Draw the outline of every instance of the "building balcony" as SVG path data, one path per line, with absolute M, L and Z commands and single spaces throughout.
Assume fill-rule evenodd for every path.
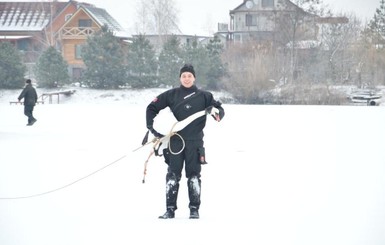
M 61 39 L 87 39 L 88 37 L 88 36 L 92 35 L 98 31 L 100 30 L 100 28 L 92 27 L 65 27 L 67 28 L 63 28 L 59 34 L 59 35 Z

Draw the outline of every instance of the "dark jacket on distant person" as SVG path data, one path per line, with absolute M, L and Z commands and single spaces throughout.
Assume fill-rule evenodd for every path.
M 37 102 L 38 97 L 37 93 L 35 89 L 32 85 L 31 83 L 27 83 L 27 84 L 22 91 L 18 98 L 18 100 L 20 100 L 24 98 L 24 105 L 27 106 L 35 106 L 35 105 Z

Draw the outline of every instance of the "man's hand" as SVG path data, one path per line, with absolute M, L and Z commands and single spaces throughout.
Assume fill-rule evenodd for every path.
M 219 122 L 221 119 L 220 120 L 219 110 L 216 108 L 212 106 L 210 106 L 205 109 L 207 114 L 210 114 L 215 120 Z
M 158 138 L 163 138 L 164 136 L 164 135 L 158 132 L 153 128 L 152 127 L 149 129 L 154 136 Z

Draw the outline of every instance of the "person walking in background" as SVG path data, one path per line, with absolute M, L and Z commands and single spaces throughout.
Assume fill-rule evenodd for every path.
M 166 178 L 166 212 L 158 218 L 162 219 L 171 219 L 175 217 L 175 211 L 177 208 L 177 200 L 179 187 L 183 166 L 185 166 L 185 173 L 187 180 L 189 200 L 190 219 L 199 219 L 199 210 L 201 202 L 201 164 L 206 164 L 204 143 L 203 139 L 204 135 L 203 130 L 206 124 L 206 116 L 200 116 L 181 130 L 177 132 L 178 134 L 171 137 L 169 144 L 169 148 L 163 149 L 163 154 L 168 167 Z M 147 127 L 154 136 L 160 138 L 164 136 L 155 130 L 153 126 L 155 118 L 161 110 L 169 107 L 177 120 L 181 121 L 198 112 L 205 111 L 219 121 L 224 117 L 224 111 L 220 102 L 215 100 L 210 92 L 198 89 L 195 83 L 195 71 L 192 65 L 186 64 L 180 70 L 179 79 L 181 84 L 179 87 L 168 90 L 157 96 L 146 108 L 146 119 Z M 216 112 L 212 114 L 212 109 Z
M 33 114 L 33 110 L 38 98 L 37 93 L 35 89 L 32 85 L 31 79 L 27 79 L 25 83 L 27 83 L 26 84 L 19 96 L 18 99 L 19 103 L 24 97 L 24 114 L 28 117 L 28 121 L 27 126 L 31 126 L 37 121 L 34 117 Z

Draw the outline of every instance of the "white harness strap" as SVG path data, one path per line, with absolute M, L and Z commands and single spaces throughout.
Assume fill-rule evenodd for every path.
M 178 134 L 176 134 L 187 126 L 192 122 L 198 118 L 209 114 L 215 117 L 219 114 L 219 110 L 217 108 L 213 107 L 209 113 L 207 110 L 203 110 L 195 113 L 185 119 L 181 121 L 176 122 L 172 127 L 169 133 L 163 137 L 158 140 L 159 141 L 154 144 L 154 150 L 158 152 L 160 151 L 162 152 L 164 148 L 169 148 L 169 144 L 170 138 L 174 135 L 178 135 L 181 139 L 183 143 L 183 146 L 180 152 L 172 152 L 170 148 L 170 152 L 173 154 L 179 154 L 184 148 L 184 141 L 182 137 Z
M 177 132 L 182 130 L 192 122 L 196 119 L 200 117 L 204 116 L 208 113 L 204 110 L 197 112 L 192 115 L 181 121 L 176 122 L 172 127 L 169 133 L 163 137 L 158 140 L 154 145 L 154 150 L 158 152 L 162 152 L 163 150 L 164 149 L 169 147 L 169 143 L 170 139 L 173 135 L 177 134 Z M 179 152 L 175 153 L 173 154 L 178 154 Z M 183 150 L 184 146 L 182 149 Z
M 192 115 L 181 121 L 176 122 L 172 127 L 169 133 L 163 137 L 159 139 L 158 138 L 154 138 L 150 143 L 154 143 L 153 145 L 153 149 L 149 155 L 146 161 L 145 160 L 144 173 L 142 183 L 145 183 L 145 178 L 147 170 L 147 165 L 150 158 L 154 153 L 157 154 L 159 152 L 163 153 L 163 149 L 168 148 L 169 148 L 169 143 L 170 139 L 173 135 L 177 135 L 181 138 L 183 145 L 180 151 L 178 152 L 172 152 L 170 148 L 170 153 L 176 155 L 183 151 L 184 147 L 185 147 L 185 143 L 183 139 L 177 132 L 183 129 L 192 122 L 196 119 L 198 118 L 209 114 L 215 117 L 218 117 L 219 111 L 217 108 L 213 107 L 210 111 L 204 110 L 197 112 Z

